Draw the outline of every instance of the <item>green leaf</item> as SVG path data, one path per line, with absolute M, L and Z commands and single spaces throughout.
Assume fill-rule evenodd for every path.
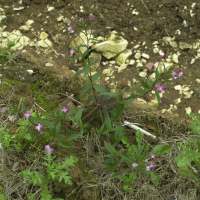
M 60 120 L 57 125 L 55 127 L 55 131 L 54 134 L 55 132 L 54 136 L 57 136 L 59 134 L 61 125 Z
M 105 108 L 103 107 L 104 118 L 105 120 L 106 128 L 109 129 L 111 128 L 111 120 L 109 114 Z
M 145 90 L 141 89 L 143 88 L 137 87 L 132 87 L 132 89 L 134 89 L 138 91 L 138 95 L 144 95 L 145 94 Z
M 89 63 L 91 66 L 94 62 L 94 57 L 89 57 Z
M 133 183 L 137 178 L 137 173 L 135 172 L 131 172 L 133 173 L 130 173 L 128 180 L 129 183 L 132 184 L 133 184 Z
M 34 194 L 28 193 L 27 196 L 29 200 L 37 200 L 37 198 Z M 0 198 L 0 200 L 1 200 L 1 199 Z
M 85 51 L 82 55 L 83 58 L 93 50 L 91 49 L 89 49 Z
M 0 194 L 0 200 L 7 200 L 7 197 L 3 195 Z
M 15 45 L 15 42 L 13 41 L 11 41 L 7 43 L 8 48 L 10 48 Z
M 138 144 L 138 148 L 140 148 L 142 141 L 142 137 L 143 135 L 140 130 L 137 130 L 136 135 L 136 140 Z
M 63 112 L 61 111 L 62 109 L 61 105 L 59 105 L 59 114 L 58 115 L 60 119 L 63 115 Z
M 143 87 L 148 90 L 151 90 L 151 87 L 147 84 L 143 81 L 145 80 L 140 80 Z
M 62 141 L 59 141 L 59 145 L 64 148 L 70 148 L 74 146 L 70 145 L 69 145 Z
M 80 96 L 82 97 L 91 87 L 91 83 L 89 80 L 85 85 L 84 83 Z
M 121 140 L 123 144 L 125 144 L 127 148 L 130 146 L 130 142 L 128 141 L 127 137 L 123 137 Z
M 99 78 L 102 73 L 103 72 L 98 72 L 93 75 L 92 76 L 92 81 L 94 82 Z
M 79 58 L 80 56 L 81 55 L 77 55 L 71 59 L 70 62 L 71 62 Z
M 120 125 L 116 127 L 115 130 L 114 136 L 115 140 L 117 143 L 120 142 L 121 138 L 122 139 L 124 135 L 124 130 L 122 126 Z
M 151 182 L 155 184 L 156 185 L 160 184 L 159 183 L 159 180 L 157 175 L 151 171 L 149 171 Z
M 18 142 L 15 146 L 16 151 L 17 150 L 21 150 L 23 148 L 22 144 Z
M 67 184 L 72 185 L 72 177 L 67 175 L 70 173 L 66 171 L 65 172 L 61 172 L 63 173 L 59 175 L 59 177 L 58 181 L 61 182 L 64 178 L 64 182 Z
M 81 136 L 80 134 L 72 134 L 68 136 L 65 138 L 65 141 L 69 141 L 77 138 Z
M 127 172 L 127 170 L 123 170 L 125 169 L 121 170 L 117 172 L 113 173 L 113 175 L 109 178 L 112 179 L 113 179 L 121 177 L 120 174 L 122 173 L 124 176 Z
M 97 84 L 94 84 L 93 87 L 98 91 L 104 93 L 102 92 L 106 92 L 106 90 L 101 86 Z
M 149 145 L 148 143 L 144 149 L 144 152 L 147 152 L 148 151 L 150 146 Z
M 34 142 L 33 128 L 33 126 L 32 124 L 29 128 L 29 132 L 30 136 Z
M 77 123 L 81 121 L 82 111 L 83 113 L 84 108 L 78 108 L 78 111 L 75 116 L 75 122 L 77 122 Z
M 106 148 L 108 152 L 109 152 L 113 155 L 116 151 L 114 147 L 110 144 L 105 141 L 104 142 L 105 148 Z
M 124 104 L 118 104 L 118 106 L 116 108 L 115 120 L 119 119 L 119 118 L 123 112 L 124 108 Z
M 160 78 L 160 74 L 157 67 L 155 71 L 156 76 L 156 80 L 158 80 Z
M 163 147 L 163 145 L 157 145 L 153 148 L 152 153 L 155 154 L 159 155 Z
M 166 153 L 169 153 L 171 151 L 171 147 L 172 146 L 168 145 L 164 147 L 163 147 L 161 151 L 160 150 L 160 154 L 162 154 L 162 155 Z
M 75 114 L 76 112 L 77 114 L 78 108 L 74 108 L 72 109 L 68 112 L 67 112 L 66 116 Z
M 85 69 L 84 68 L 76 72 L 76 75 L 75 73 L 74 79 L 81 74 L 84 73 Z
M 89 26 L 88 27 L 86 30 L 86 34 L 88 30 L 91 29 L 92 25 L 92 24 Z
M 54 125 L 48 121 L 46 120 L 40 120 L 40 124 L 44 126 L 51 127 L 49 128 L 54 128 Z
M 49 191 L 47 186 L 45 186 L 41 194 L 41 199 L 39 200 L 50 200 L 52 198 L 51 191 Z
M 158 100 L 158 105 L 160 102 L 160 97 L 159 93 L 156 89 L 154 90 Z
M 136 99 L 134 98 L 130 99 L 128 99 L 124 101 L 125 105 L 126 108 L 129 104 L 130 104 Z M 129 98 L 131 97 L 133 96 L 129 96 Z
M 92 65 L 88 64 L 84 67 L 85 72 L 84 70 L 84 79 L 86 76 L 90 71 L 91 66 Z
M 27 112 L 26 111 L 24 103 L 22 101 L 21 107 L 21 111 L 23 114 Z
M 131 159 L 121 154 L 120 155 L 124 162 L 126 162 L 126 163 L 131 165 L 133 163 Z

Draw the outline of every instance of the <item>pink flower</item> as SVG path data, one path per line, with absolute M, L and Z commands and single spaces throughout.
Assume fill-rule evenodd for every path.
M 179 80 L 180 78 L 183 74 L 183 72 L 181 72 L 178 74 Z
M 8 117 L 8 122 L 11 122 L 11 116 Z
M 132 165 L 134 169 L 137 165 L 138 167 L 138 164 L 137 163 L 133 163 Z
M 74 40 L 73 40 L 76 45 L 76 43 L 75 38 Z
M 172 78 L 176 79 L 179 78 L 175 76 Z
M 161 86 L 159 83 L 157 86 L 157 90 L 161 92 L 163 92 L 163 90 L 164 86 Z
M 152 71 L 155 67 L 155 65 L 152 65 Z
M 118 151 L 123 152 L 123 150 L 121 149 Z
M 70 51 L 70 54 L 73 55 L 75 51 L 74 49 L 73 51 L 73 47 Z
M 92 19 L 97 16 L 94 15 L 90 15 L 89 17 L 91 17 Z
M 151 152 L 151 158 L 154 159 L 155 159 L 155 154 L 152 154 Z
M 176 72 L 174 71 L 171 73 L 174 77 L 176 74 Z
M 67 24 L 71 27 L 68 28 L 68 31 L 72 31 L 73 27 L 72 26 L 73 23 Z
M 81 18 L 80 17 L 79 22 L 82 22 L 83 20 L 83 18 Z
M 26 118 L 27 120 L 31 115 L 29 111 L 28 110 L 24 115 Z
M 162 57 L 163 59 L 163 55 L 159 55 L 160 60 Z
M 149 165 L 150 169 L 155 167 L 153 162 L 151 163 L 149 163 Z
M 149 159 L 145 159 L 146 164 L 147 163 Z
M 3 113 L 5 113 L 6 109 L 6 107 L 3 107 Z
M 33 102 L 34 102 L 32 98 L 29 99 Z
M 150 166 L 146 166 L 146 171 L 149 171 L 151 169 Z
M 69 125 L 69 123 L 67 122 L 64 124 Z
M 120 176 L 124 175 L 122 174 L 124 173 L 120 173 Z
M 49 147 L 51 146 L 47 145 L 46 144 L 45 149 L 49 152 L 47 153 L 51 153 L 53 150 L 54 149 Z
M 61 57 L 62 55 L 65 59 L 65 54 L 61 54 Z
M 35 127 L 39 132 L 40 130 L 42 127 L 42 126 L 39 122 L 38 126 Z
M 68 109 L 64 107 L 62 107 L 64 108 L 60 110 L 63 111 L 65 114 L 68 110 Z

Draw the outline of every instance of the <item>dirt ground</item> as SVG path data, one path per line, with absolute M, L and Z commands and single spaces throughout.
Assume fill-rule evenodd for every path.
M 90 15 L 95 15 L 94 22 L 94 37 L 101 36 L 108 37 L 111 31 L 118 31 L 128 42 L 127 49 L 132 49 L 135 45 L 140 44 L 140 51 L 150 56 L 149 62 L 156 63 L 159 59 L 159 53 L 153 53 L 153 41 L 158 41 L 160 48 L 165 54 L 164 60 L 169 52 L 178 53 L 171 46 L 163 43 L 162 37 L 175 37 L 177 42 L 186 42 L 192 45 L 200 40 L 200 4 L 197 0 L 192 2 L 184 0 L 153 0 L 149 1 L 143 0 L 117 0 L 113 1 L 107 0 L 86 0 L 82 1 L 58 0 L 23 0 L 21 5 L 19 1 L 7 0 L 0 0 L 0 4 L 4 9 L 7 18 L 2 21 L 0 27 L 6 26 L 5 31 L 11 32 L 17 30 L 29 20 L 34 20 L 30 30 L 22 33 L 33 41 L 37 41 L 41 32 L 49 33 L 48 39 L 53 43 L 53 49 L 47 52 L 45 48 L 37 48 L 33 46 L 26 46 L 22 49 L 27 52 L 15 52 L 13 60 L 0 66 L 1 81 L 0 88 L 0 106 L 10 105 L 17 107 L 22 98 L 26 107 L 31 109 L 32 105 L 30 98 L 34 99 L 44 110 L 51 111 L 57 107 L 68 95 L 73 94 L 78 101 L 85 101 L 79 97 L 80 90 L 84 82 L 80 79 L 72 80 L 74 74 L 71 70 L 78 71 L 78 67 L 69 62 L 70 58 L 69 44 L 76 36 L 67 31 L 69 25 L 56 19 L 61 15 L 77 24 L 79 19 L 83 18 L 88 27 L 91 23 Z M 54 147 L 58 161 L 72 154 L 80 159 L 78 166 L 74 167 L 71 172 L 74 182 L 73 186 L 67 186 L 63 183 L 55 182 L 50 186 L 54 194 L 54 198 L 64 198 L 68 200 L 111 200 L 133 200 L 156 200 L 160 199 L 167 200 L 172 196 L 178 200 L 200 200 L 200 190 L 193 180 L 187 179 L 178 175 L 178 170 L 174 159 L 178 152 L 175 146 L 176 142 L 185 141 L 192 138 L 186 134 L 187 128 L 186 123 L 185 108 L 191 107 L 193 113 L 197 114 L 200 109 L 199 86 L 195 79 L 200 79 L 199 68 L 199 58 L 197 57 L 192 65 L 191 60 L 195 57 L 198 51 L 192 49 L 180 50 L 178 66 L 183 73 L 183 78 L 175 80 L 173 84 L 165 83 L 164 93 L 159 106 L 155 107 L 134 104 L 126 110 L 118 124 L 126 120 L 139 123 L 147 130 L 147 125 L 152 125 L 159 128 L 157 134 L 158 140 L 152 141 L 148 138 L 143 138 L 153 146 L 157 144 L 169 144 L 173 146 L 171 155 L 161 156 L 157 164 L 156 172 L 160 180 L 159 186 L 154 186 L 144 177 L 140 177 L 134 184 L 134 196 L 119 190 L 122 180 L 109 180 L 110 173 L 100 171 L 104 166 L 102 145 L 105 138 L 95 141 L 95 131 L 88 133 L 81 139 L 76 140 L 72 149 L 66 151 L 59 147 Z M 26 193 L 39 193 L 39 188 L 26 185 L 16 174 L 32 164 L 33 170 L 41 170 L 41 157 L 38 157 L 38 148 L 34 148 L 30 154 L 32 160 L 27 160 L 28 147 L 24 152 L 16 152 L 12 155 L 7 152 L 1 150 L 1 158 L 7 173 L 0 175 L 0 183 L 9 200 L 27 199 Z M 133 77 L 139 81 L 138 71 L 134 65 L 120 74 L 114 71 L 115 79 L 106 83 L 105 75 L 101 75 L 101 85 L 110 84 L 123 78 L 132 81 Z M 189 99 L 173 88 L 177 85 L 184 85 L 189 86 L 189 91 L 194 91 Z M 182 101 L 177 105 L 177 110 L 173 110 L 173 116 L 166 113 L 162 114 L 161 110 L 170 108 L 179 97 Z M 100 65 L 97 71 L 102 71 L 110 67 L 110 64 Z M 17 169 L 13 172 L 12 168 L 15 161 L 20 163 Z M 0 121 L 1 125 L 5 123 L 6 115 L 1 115 Z M 53 63 L 53 67 L 45 67 L 45 63 Z M 135 132 L 127 128 L 127 135 Z M 53 11 L 47 12 L 48 7 L 54 7 Z M 34 73 L 30 75 L 27 71 L 32 69 Z M 135 53 L 128 59 L 135 59 Z M 12 10 L 23 6 L 22 10 Z M 135 8 L 138 15 L 132 13 Z M 182 34 L 176 34 L 178 29 Z M 108 61 L 103 56 L 102 61 Z M 182 23 L 185 19 L 187 26 Z M 80 12 L 83 5 L 84 12 Z M 21 161 L 26 160 L 26 165 Z M 20 120 L 20 112 L 17 119 Z M 190 13 L 195 13 L 194 17 Z M 65 53 L 65 57 L 60 55 Z M 145 101 L 150 101 L 150 98 Z

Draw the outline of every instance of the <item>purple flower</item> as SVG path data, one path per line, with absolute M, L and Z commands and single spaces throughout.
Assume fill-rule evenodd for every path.
M 70 53 L 72 56 L 75 51 L 74 49 L 73 51 L 73 47 L 70 51 Z
M 123 150 L 121 149 L 118 151 L 123 152 Z
M 33 102 L 34 102 L 32 98 L 29 99 Z
M 149 159 L 147 159 L 149 158 L 145 159 L 146 164 L 147 163 Z
M 83 20 L 83 18 L 81 18 L 80 17 L 79 22 L 82 22 Z
M 138 164 L 137 163 L 133 163 L 132 165 L 134 169 L 137 165 L 138 167 Z
M 176 72 L 174 71 L 171 73 L 174 77 L 176 74 Z
M 151 158 L 154 159 L 155 159 L 155 154 L 152 154 L 151 152 Z
M 164 86 L 161 86 L 159 83 L 157 86 L 157 90 L 161 92 L 163 92 L 163 90 Z
M 42 129 L 42 126 L 39 122 L 38 126 L 35 127 L 39 132 L 41 127 Z
M 75 38 L 74 40 L 73 40 L 76 45 L 76 43 Z
M 64 58 L 65 58 L 65 54 L 61 54 Z
M 67 24 L 71 27 L 68 28 L 68 31 L 72 31 L 73 27 L 72 26 L 73 23 Z
M 92 19 L 97 16 L 94 15 L 90 15 L 89 17 L 91 17 Z
M 27 120 L 31 115 L 29 111 L 28 110 L 24 115 L 26 118 Z
M 64 124 L 69 125 L 69 123 L 67 122 Z
M 159 55 L 160 60 L 162 57 L 163 59 L 163 55 Z
M 183 72 L 181 72 L 178 74 L 179 80 L 180 78 L 183 74 Z
M 124 175 L 122 174 L 124 173 L 120 173 L 120 176 Z
M 155 67 L 155 66 L 153 63 L 152 67 L 152 71 Z
M 51 146 L 47 145 L 46 144 L 45 149 L 49 152 L 47 153 L 51 153 L 53 150 L 54 149 L 49 147 Z
M 68 110 L 68 109 L 64 107 L 62 107 L 64 108 L 60 110 L 63 111 L 65 114 Z
M 11 122 L 11 116 L 8 117 L 8 122 Z
M 149 165 L 150 169 L 155 167 L 153 162 L 151 163 L 149 163 Z
M 146 171 L 149 171 L 151 169 L 150 166 L 146 166 Z
M 172 78 L 176 79 L 179 78 L 175 76 Z
M 6 107 L 3 107 L 3 113 L 5 113 L 6 109 Z

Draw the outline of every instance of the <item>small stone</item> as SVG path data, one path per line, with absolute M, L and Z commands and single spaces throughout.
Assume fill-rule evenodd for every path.
M 128 87 L 128 80 L 124 78 L 122 79 L 120 79 L 117 84 L 117 85 L 119 89 L 123 89 L 127 87 Z
M 53 64 L 51 63 L 46 63 L 45 66 L 48 67 L 53 67 Z
M 150 63 L 152 62 L 148 63 L 145 65 L 146 70 L 147 68 L 149 73 L 150 72 L 152 71 L 152 66 L 153 68 L 154 63 Z
M 45 32 L 41 32 L 40 37 L 41 41 L 42 40 L 46 39 L 49 35 Z
M 141 54 L 140 53 L 136 53 L 135 56 L 135 57 L 138 61 L 141 57 Z
M 147 59 L 151 58 L 150 57 L 148 54 L 142 53 L 142 57 Z
M 147 75 L 147 73 L 145 72 L 140 72 L 139 75 L 140 77 L 145 78 Z

